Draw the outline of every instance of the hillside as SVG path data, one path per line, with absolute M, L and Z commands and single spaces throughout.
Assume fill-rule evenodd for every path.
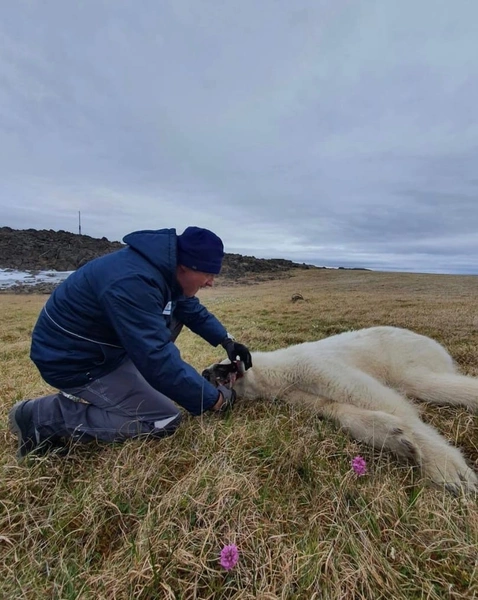
M 71 271 L 76 269 L 96 257 L 121 249 L 124 245 L 120 242 L 110 241 L 105 237 L 100 239 L 64 231 L 25 229 L 27 230 L 18 230 L 7 227 L 0 227 L 0 269 L 12 269 L 22 271 L 38 271 L 42 270 Z M 226 253 L 221 274 L 217 283 L 244 283 L 284 277 L 288 276 L 292 269 L 304 269 L 319 268 L 309 265 L 296 263 L 283 259 L 260 259 L 250 256 Z M 43 283 L 36 286 L 18 285 L 8 290 L 11 292 L 31 292 L 50 293 L 57 283 Z

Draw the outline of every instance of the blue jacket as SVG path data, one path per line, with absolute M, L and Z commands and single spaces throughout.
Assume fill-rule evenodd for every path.
M 70 275 L 51 295 L 40 315 L 33 331 L 30 356 L 46 382 L 59 389 L 79 387 L 114 370 L 128 356 L 150 385 L 196 415 L 212 407 L 218 399 L 218 391 L 191 366 L 182 360 L 178 349 L 170 339 L 169 325 L 172 316 L 215 347 L 228 335 L 225 327 L 195 298 L 185 298 L 176 279 L 176 232 L 173 228 L 154 231 L 140 231 L 129 234 L 124 238 L 125 248 L 91 261 Z

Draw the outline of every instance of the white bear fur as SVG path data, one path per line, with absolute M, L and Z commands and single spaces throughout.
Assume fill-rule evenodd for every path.
M 306 404 L 323 417 L 334 420 L 354 438 L 377 448 L 390 450 L 400 457 L 410 459 L 421 466 L 423 474 L 434 482 L 456 493 L 462 490 L 478 492 L 478 476 L 467 465 L 460 451 L 451 445 L 432 427 L 421 420 L 417 408 L 406 396 L 433 403 L 461 406 L 478 413 L 478 378 L 460 375 L 449 353 L 436 341 L 408 330 L 394 327 L 381 326 L 347 332 L 317 341 L 304 343 L 273 351 L 252 353 L 253 367 L 233 384 L 238 396 L 251 399 L 271 399 L 281 398 L 295 404 Z

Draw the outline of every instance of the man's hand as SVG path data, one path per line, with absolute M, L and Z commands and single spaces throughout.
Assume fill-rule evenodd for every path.
M 244 365 L 245 371 L 252 367 L 252 359 L 251 354 L 248 348 L 244 345 L 237 342 L 231 338 L 228 337 L 223 340 L 222 345 L 226 351 L 229 359 L 232 363 L 240 360 Z
M 218 386 L 219 396 L 218 400 L 212 408 L 213 411 L 218 412 L 225 412 L 231 409 L 236 399 L 236 392 L 232 389 L 230 389 L 224 386 Z

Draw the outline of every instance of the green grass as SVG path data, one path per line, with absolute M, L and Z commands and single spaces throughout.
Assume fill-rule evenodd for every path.
M 50 392 L 28 359 L 30 332 L 45 297 L 0 296 L 1 419 L 0 494 L 0 597 L 7 599 L 240 599 L 457 599 L 478 597 L 478 510 L 476 497 L 453 497 L 421 480 L 418 471 L 388 455 L 360 445 L 304 409 L 280 403 L 238 403 L 230 416 L 187 417 L 175 435 L 163 440 L 133 441 L 108 446 L 96 444 L 74 448 L 67 457 L 52 455 L 17 466 L 14 439 L 6 430 L 8 408 L 17 400 Z M 295 274 L 291 279 L 203 291 L 202 300 L 238 339 L 259 351 L 323 337 L 349 329 L 380 324 L 404 326 L 434 337 L 446 345 L 466 374 L 478 375 L 478 323 L 476 315 L 477 277 L 322 271 Z M 462 448 L 471 464 L 478 468 L 478 417 L 458 409 L 424 407 L 424 417 Z M 179 343 L 183 357 L 200 370 L 224 354 L 186 331 Z M 222 570 L 218 558 L 223 544 L 236 543 L 240 552 L 239 564 L 230 573 Z M 358 479 L 350 469 L 350 460 L 359 453 L 368 461 L 368 474 Z M 301 293 L 306 300 L 291 303 L 293 293 Z

